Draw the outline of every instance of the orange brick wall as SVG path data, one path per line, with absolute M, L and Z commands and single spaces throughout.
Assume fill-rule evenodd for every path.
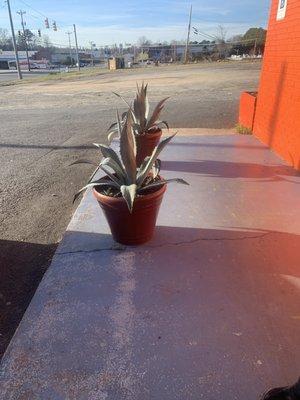
M 283 158 L 296 168 L 300 170 L 300 0 L 288 0 L 285 20 L 276 21 L 278 4 L 278 0 L 272 0 L 272 5 L 262 72 L 257 101 L 257 106 L 254 124 L 254 134 L 261 140 L 268 145 Z

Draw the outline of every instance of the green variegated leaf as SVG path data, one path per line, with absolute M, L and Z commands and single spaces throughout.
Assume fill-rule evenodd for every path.
M 126 171 L 127 179 L 128 177 L 127 184 L 130 185 L 136 183 L 136 172 L 137 168 L 136 161 L 136 145 L 135 136 L 132 127 L 132 120 L 131 115 L 132 114 L 128 113 L 126 122 L 121 132 L 120 145 L 120 151 L 121 157 Z
M 157 187 L 162 186 L 165 184 L 173 183 L 177 183 L 185 185 L 189 185 L 189 183 L 182 179 L 178 178 L 173 178 L 175 179 L 160 180 L 162 181 L 155 182 L 148 185 L 139 189 L 139 192 L 142 192 L 149 189 Z
M 107 138 L 108 138 L 109 143 L 111 143 L 114 138 L 119 137 L 119 131 L 117 130 L 113 130 L 115 131 L 111 131 L 108 136 Z
M 144 161 L 142 163 L 139 168 L 139 173 L 138 173 L 139 175 L 140 171 L 143 171 L 146 166 L 147 165 L 149 160 L 150 160 L 150 156 L 149 156 L 147 157 L 146 157 Z
M 101 179 L 98 180 L 93 182 L 91 182 L 85 186 L 76 193 L 74 197 L 73 202 L 74 203 L 80 194 L 85 190 L 91 187 L 100 186 L 107 186 L 119 188 L 119 184 L 118 186 L 115 182 L 108 181 L 106 182 Z
M 104 165 L 100 165 L 100 169 L 105 172 L 108 177 L 120 187 L 124 183 L 119 179 L 118 178 L 118 177 L 109 171 Z
M 97 166 L 99 165 L 95 162 L 87 159 L 81 159 L 77 160 L 74 162 L 70 164 L 70 166 L 78 164 L 88 164 L 96 166 Z
M 145 131 L 146 126 L 147 122 L 147 106 L 148 108 L 148 114 L 149 112 L 149 103 L 147 103 L 147 85 L 145 89 L 144 83 L 143 83 L 140 89 L 137 84 L 137 93 L 136 98 L 134 101 L 134 113 L 138 122 L 140 126 L 140 133 Z
M 110 158 L 116 162 L 119 166 L 121 170 L 125 173 L 124 168 L 121 161 L 120 161 L 119 157 L 115 151 L 110 147 L 102 144 L 96 144 L 94 143 L 95 146 L 99 148 L 100 148 L 102 154 L 104 158 Z
M 168 125 L 167 121 L 157 121 L 155 125 L 159 127 L 163 125 L 164 126 L 169 130 L 169 123 Z
M 113 92 L 113 94 L 120 98 L 128 107 L 130 109 L 132 108 L 130 104 L 124 99 L 124 97 L 119 94 L 115 92 Z
M 149 130 L 152 127 L 156 125 L 156 123 L 159 119 L 161 113 L 164 107 L 164 103 L 170 98 L 168 97 L 159 102 L 156 106 L 153 112 L 151 117 L 147 123 L 146 128 L 145 126 L 145 131 Z
M 155 179 L 156 179 L 160 172 L 161 168 L 161 162 L 158 158 L 153 166 L 151 171 L 152 175 L 152 178 Z
M 136 196 L 137 190 L 137 185 L 135 184 L 131 184 L 133 185 L 126 186 L 124 185 L 120 188 L 122 195 L 126 202 L 129 210 L 132 213 L 134 202 Z
M 106 158 L 101 161 L 100 165 L 105 167 L 106 166 L 112 169 L 117 177 L 117 178 L 121 185 L 126 183 L 126 175 L 124 171 L 120 167 L 113 159 L 109 158 Z
M 145 105 L 145 117 L 146 121 L 148 119 L 150 110 L 150 106 L 148 97 L 147 93 L 148 85 L 147 83 L 144 89 Z
M 118 124 L 116 123 L 112 123 L 114 124 L 111 124 L 109 128 L 108 127 L 107 132 L 110 132 L 118 129 Z

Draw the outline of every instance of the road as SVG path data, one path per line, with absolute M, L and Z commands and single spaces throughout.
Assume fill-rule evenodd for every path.
M 18 79 L 17 71 L 12 71 L 14 70 L 9 71 L 5 70 L 0 70 L 0 82 L 13 81 Z M 27 71 L 22 71 L 23 79 L 25 79 L 30 78 L 30 79 L 47 75 L 48 73 L 49 75 L 50 70 L 33 70 L 29 72 Z
M 92 170 L 89 166 L 68 166 L 71 162 L 83 157 L 98 160 L 99 154 L 90 144 L 104 140 L 107 127 L 114 119 L 116 108 L 123 109 L 123 103 L 111 92 L 116 91 L 130 100 L 135 93 L 135 82 L 149 82 L 149 93 L 152 103 L 171 95 L 164 116 L 172 128 L 229 128 L 234 126 L 237 119 L 238 101 L 241 91 L 257 89 L 260 67 L 260 63 L 229 63 L 176 66 L 112 72 L 95 77 L 64 82 L 54 81 L 32 82 L 21 85 L 1 87 L 0 106 L 1 129 L 0 134 L 0 290 L 0 353 L 5 349 L 53 255 L 75 208 L 72 204 L 73 194 L 83 186 Z

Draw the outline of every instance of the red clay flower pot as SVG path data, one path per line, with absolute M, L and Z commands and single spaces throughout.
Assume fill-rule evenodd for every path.
M 157 129 L 157 130 L 147 132 L 146 134 L 142 135 L 136 135 L 137 153 L 136 160 L 138 168 L 139 167 L 147 156 L 151 156 L 155 147 L 159 144 L 162 133 L 161 129 Z
M 93 193 L 104 213 L 110 227 L 113 238 L 117 242 L 126 245 L 140 245 L 150 241 L 153 236 L 159 210 L 166 188 L 166 184 L 149 194 L 138 196 L 135 200 L 132 214 L 129 211 L 126 202 L 122 197 L 117 198 L 104 195 L 98 192 L 96 186 L 93 190 Z

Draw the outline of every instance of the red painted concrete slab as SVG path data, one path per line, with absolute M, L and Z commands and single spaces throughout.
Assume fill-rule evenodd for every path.
M 300 177 L 252 136 L 178 137 L 163 155 L 164 177 L 183 177 L 191 183 L 190 187 L 170 186 L 162 207 L 154 240 L 143 247 L 127 248 L 113 243 L 103 216 L 90 194 L 86 196 L 73 219 L 52 264 L 40 286 L 2 362 L 0 398 L 4 400 L 87 400 L 117 399 L 186 400 L 254 400 L 270 386 L 292 383 L 300 374 L 300 284 L 299 261 L 300 237 Z

